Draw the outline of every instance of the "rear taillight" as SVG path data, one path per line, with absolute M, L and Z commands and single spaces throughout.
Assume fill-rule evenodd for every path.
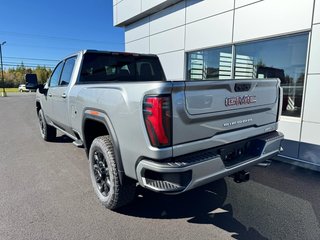
M 144 120 L 151 145 L 155 147 L 164 147 L 171 146 L 171 138 L 172 124 L 171 115 L 172 117 L 171 108 L 171 96 L 160 96 L 146 96 L 144 100 L 143 107 Z

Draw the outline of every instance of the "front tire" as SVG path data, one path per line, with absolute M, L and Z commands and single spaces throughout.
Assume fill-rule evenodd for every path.
M 120 181 L 118 167 L 115 158 L 114 149 L 112 141 L 110 135 L 107 135 L 98 137 L 92 142 L 89 153 L 90 173 L 91 179 L 93 186 L 94 190 L 100 201 L 105 207 L 111 210 L 114 210 L 127 204 L 133 200 L 135 193 L 135 183 L 133 180 L 126 178 L 121 184 Z
M 56 135 L 56 128 L 53 127 L 47 124 L 45 119 L 43 110 L 41 108 L 38 113 L 38 115 L 40 131 L 42 138 L 46 141 L 53 141 L 55 139 Z

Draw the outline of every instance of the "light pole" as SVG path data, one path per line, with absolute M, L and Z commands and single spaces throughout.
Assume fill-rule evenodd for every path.
M 1 67 L 1 71 L 2 87 L 2 92 L 1 96 L 4 97 L 8 96 L 7 95 L 5 91 L 4 79 L 3 68 L 2 53 L 2 46 L 7 43 L 6 42 L 5 40 L 4 42 L 0 43 L 0 51 Z

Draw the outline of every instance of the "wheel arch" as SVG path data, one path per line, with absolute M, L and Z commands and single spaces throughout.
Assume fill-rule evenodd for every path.
M 112 124 L 109 118 L 105 112 L 99 110 L 93 109 L 86 109 L 83 115 L 82 126 L 82 130 L 83 142 L 87 156 L 89 155 L 89 151 L 93 140 L 97 137 L 105 135 L 110 135 L 114 148 L 115 160 L 117 164 L 119 173 L 120 183 L 123 183 L 124 177 L 124 170 L 120 151 L 120 147 L 118 139 L 116 133 Z
M 42 107 L 40 101 L 36 101 L 36 108 L 37 114 L 41 108 L 42 110 Z

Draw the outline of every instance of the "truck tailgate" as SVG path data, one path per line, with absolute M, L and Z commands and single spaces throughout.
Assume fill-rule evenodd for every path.
M 240 139 L 238 135 L 243 133 L 246 129 L 251 130 L 260 128 L 269 124 L 277 122 L 278 109 L 280 92 L 280 81 L 277 79 L 259 79 L 255 80 L 237 80 L 215 81 L 195 81 L 185 82 L 184 90 L 184 94 L 179 94 L 178 89 L 173 88 L 173 145 L 191 142 L 204 139 L 212 138 L 212 146 L 230 143 L 230 135 L 234 136 L 234 141 Z M 214 143 L 214 136 L 219 136 L 219 143 Z M 268 129 L 264 129 L 261 133 L 268 132 Z M 224 134 L 226 138 L 224 142 Z

